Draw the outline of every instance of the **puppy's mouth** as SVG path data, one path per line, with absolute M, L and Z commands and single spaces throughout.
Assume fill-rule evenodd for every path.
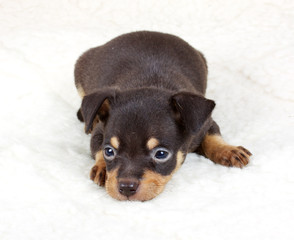
M 110 196 L 118 200 L 142 201 L 145 201 L 153 199 L 163 191 L 166 184 L 170 179 L 172 175 L 163 176 L 158 173 L 151 171 L 146 171 L 141 179 L 126 178 L 122 179 L 117 178 L 117 174 L 118 170 L 114 170 L 107 173 L 107 179 L 105 185 L 107 191 Z

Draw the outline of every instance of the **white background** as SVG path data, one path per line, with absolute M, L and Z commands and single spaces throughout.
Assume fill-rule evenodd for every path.
M 294 219 L 294 120 L 294 1 L 271 0 L 179 1 L 154 0 L 138 1 L 33 0 L 19 1 L 1 0 L 0 5 L 0 79 L 1 83 L 0 110 L 0 239 L 193 239 L 294 239 L 293 223 Z M 164 192 L 154 200 L 147 202 L 120 202 L 109 197 L 103 188 L 96 186 L 88 177 L 90 169 L 94 163 L 90 156 L 89 145 L 90 136 L 84 134 L 82 125 L 75 116 L 81 102 L 74 87 L 73 72 L 75 62 L 79 55 L 89 48 L 100 45 L 120 34 L 137 30 L 153 30 L 176 34 L 204 53 L 209 64 L 209 77 L 207 97 L 215 100 L 217 105 L 213 115 L 221 127 L 224 138 L 231 144 L 244 145 L 254 154 L 251 163 L 245 169 L 228 168 L 216 165 L 203 157 L 192 154 L 188 155 L 185 163 L 168 184 Z

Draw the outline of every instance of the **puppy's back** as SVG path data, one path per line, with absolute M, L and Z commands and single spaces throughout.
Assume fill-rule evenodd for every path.
M 172 35 L 155 32 L 142 31 L 122 35 L 99 47 L 93 48 L 84 53 L 78 60 L 75 67 L 75 82 L 78 89 L 82 89 L 86 95 L 105 87 L 114 86 L 120 89 L 126 89 L 144 87 L 161 87 L 176 91 L 183 90 L 196 91 L 204 94 L 206 87 L 207 67 L 203 55 L 181 39 Z

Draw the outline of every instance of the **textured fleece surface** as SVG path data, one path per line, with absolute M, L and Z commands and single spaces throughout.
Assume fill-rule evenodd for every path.
M 294 239 L 293 223 L 294 219 L 294 141 L 294 2 L 279 0 L 171 1 L 161 0 L 136 1 L 28 0 L 0 0 L 0 78 L 1 82 L 0 107 L 0 236 L 0 240 L 26 239 L 226 239 Z M 89 144 L 90 137 L 84 134 L 82 125 L 75 116 L 80 100 L 74 86 L 73 73 L 75 61 L 81 53 L 91 47 L 100 45 L 120 34 L 136 30 L 155 30 L 178 35 L 203 52 L 207 59 L 209 67 L 209 77 L 207 97 L 215 100 L 217 105 L 213 115 L 220 126 L 224 137 L 229 143 L 247 147 L 254 154 L 249 165 L 243 169 L 223 167 L 195 154 L 189 154 L 185 163 L 168 184 L 164 192 L 155 199 L 147 202 L 120 202 L 109 197 L 103 188 L 96 186 L 89 178 L 89 172 L 94 162 L 90 157 Z

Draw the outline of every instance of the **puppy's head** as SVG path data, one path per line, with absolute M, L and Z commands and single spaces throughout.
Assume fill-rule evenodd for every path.
M 86 133 L 92 130 L 91 147 L 93 155 L 102 152 L 106 165 L 106 180 L 105 184 L 107 192 L 114 198 L 121 200 L 138 200 L 142 201 L 149 200 L 161 193 L 173 174 L 183 163 L 193 136 L 197 135 L 203 125 L 210 115 L 215 105 L 213 101 L 191 93 L 179 93 L 174 95 L 170 92 L 156 89 L 144 89 L 118 92 L 112 89 L 99 91 L 84 97 L 81 108 L 86 126 Z M 99 123 L 93 128 L 94 121 L 98 118 Z

